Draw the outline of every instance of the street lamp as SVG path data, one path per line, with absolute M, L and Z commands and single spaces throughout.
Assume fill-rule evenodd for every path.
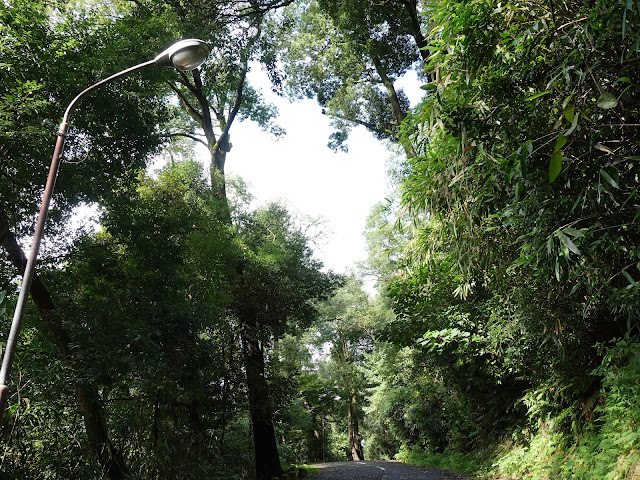
M 186 39 L 177 42 L 158 55 L 154 59 L 124 70 L 94 84 L 84 90 L 71 101 L 66 110 L 59 130 L 41 206 L 37 220 L 33 239 L 23 278 L 21 287 L 8 338 L 0 371 L 0 425 L 3 419 L 8 393 L 6 383 L 15 353 L 15 349 L 23 315 L 25 302 L 31 286 L 35 264 L 43 234 L 44 227 L 57 175 L 68 128 L 69 116 L 76 103 L 86 94 L 121 77 L 150 66 L 172 67 L 182 71 L 193 70 L 202 64 L 209 54 L 209 48 L 203 41 L 195 39 Z

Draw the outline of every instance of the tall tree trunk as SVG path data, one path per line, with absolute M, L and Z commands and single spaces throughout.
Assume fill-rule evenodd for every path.
M 389 77 L 386 72 L 379 57 L 373 54 L 372 58 L 376 71 L 380 77 L 381 80 L 387 91 L 393 114 L 396 120 L 397 125 L 400 126 L 407 113 L 402 109 L 399 98 L 395 89 L 393 82 Z M 415 153 L 409 143 L 404 141 L 400 138 L 399 140 L 408 157 L 415 157 Z
M 231 223 L 230 208 L 228 202 L 226 188 L 226 182 L 224 168 L 227 154 L 230 149 L 230 147 L 227 135 L 223 141 L 216 143 L 210 150 L 210 176 L 213 193 L 220 204 L 221 212 L 219 216 L 220 220 L 226 223 Z
M 359 432 L 359 425 L 357 411 L 357 399 L 355 390 L 352 390 L 348 404 L 348 433 L 351 453 L 353 461 L 360 461 L 364 460 L 364 455 Z
M 123 457 L 109 440 L 102 405 L 96 387 L 79 381 L 75 388 L 90 447 L 101 466 L 111 480 L 122 480 L 128 473 Z M 74 369 L 68 334 L 64 330 L 58 317 L 50 294 L 38 276 L 34 275 L 30 291 L 31 296 L 50 335 L 59 352 L 62 361 Z M 20 274 L 24 273 L 27 260 L 23 251 L 9 228 L 7 214 L 0 209 L 0 243 L 6 251 L 11 262 Z
M 247 379 L 247 383 L 254 444 L 256 471 L 256 480 L 270 480 L 274 477 L 280 476 L 283 472 L 279 459 L 275 437 L 275 431 L 273 425 L 272 414 L 264 368 L 264 355 L 257 337 L 257 329 L 254 322 L 244 322 L 241 334 Z
M 230 373 L 233 368 L 233 356 L 232 349 L 237 340 L 235 336 L 232 332 L 228 350 L 223 347 L 222 350 L 222 354 L 223 360 L 226 359 L 225 364 L 225 372 L 223 377 L 222 396 L 222 405 L 219 419 L 216 426 L 220 431 L 218 449 L 220 457 L 222 456 L 224 449 L 224 445 L 229 414 L 228 411 Z
M 324 408 L 322 412 L 322 417 L 321 422 L 322 420 L 322 459 L 323 463 L 326 462 L 326 454 L 325 433 L 325 413 Z
M 420 16 L 417 10 L 417 0 L 401 0 L 401 2 L 407 12 L 410 20 L 411 34 L 413 37 L 422 59 L 425 64 L 427 62 L 430 54 L 427 41 L 422 33 L 421 26 L 419 19 Z
M 108 437 L 108 433 L 105 421 L 103 407 L 98 393 L 94 386 L 88 385 L 80 384 L 76 386 L 76 393 L 78 397 L 80 408 L 82 414 L 89 443 L 94 454 L 97 458 L 102 468 L 111 480 L 123 480 L 129 473 L 122 455 L 111 442 Z

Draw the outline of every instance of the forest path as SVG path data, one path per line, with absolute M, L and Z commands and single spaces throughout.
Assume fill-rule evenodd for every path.
M 451 472 L 425 467 L 412 466 L 397 462 L 371 461 L 365 461 L 361 462 L 340 462 L 316 464 L 312 465 L 312 467 L 321 469 L 321 473 L 312 477 L 313 480 L 464 480 L 466 477 Z

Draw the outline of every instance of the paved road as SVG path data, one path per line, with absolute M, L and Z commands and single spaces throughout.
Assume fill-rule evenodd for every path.
M 398 462 L 364 461 L 366 462 L 341 462 L 318 464 L 312 466 L 321 469 L 321 474 L 312 476 L 312 480 L 464 480 L 465 477 L 450 472 L 424 467 L 409 466 Z

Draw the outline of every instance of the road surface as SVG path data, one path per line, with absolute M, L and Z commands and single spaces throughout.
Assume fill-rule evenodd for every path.
M 464 480 L 468 478 L 451 472 L 424 467 L 411 466 L 397 462 L 367 461 L 362 462 L 341 462 L 317 464 L 311 466 L 321 470 L 321 474 L 312 476 L 312 480 Z

